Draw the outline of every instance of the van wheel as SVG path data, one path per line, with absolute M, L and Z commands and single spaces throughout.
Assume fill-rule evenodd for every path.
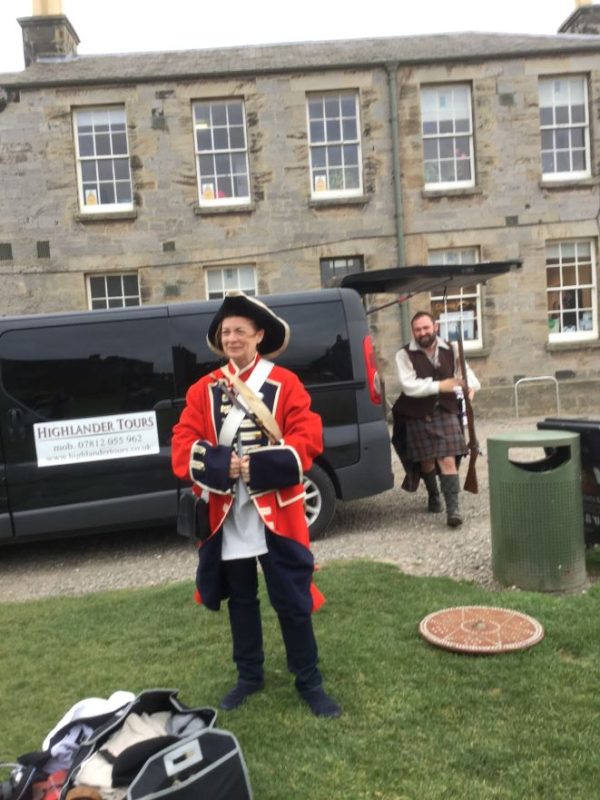
M 305 500 L 305 513 L 309 531 L 310 539 L 314 541 L 323 537 L 334 515 L 336 499 L 335 490 L 331 480 L 324 469 L 315 464 L 304 476 Z

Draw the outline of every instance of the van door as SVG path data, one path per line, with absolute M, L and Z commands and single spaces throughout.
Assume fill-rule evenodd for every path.
M 175 518 L 177 487 L 170 468 L 170 435 L 174 419 L 172 408 L 173 377 L 166 311 L 158 309 L 151 315 L 144 312 L 104 312 L 53 319 L 34 318 L 19 328 L 5 330 L 0 337 L 0 434 L 4 447 L 8 501 L 12 512 L 15 537 L 42 536 L 63 532 L 102 530 Z
M 6 475 L 6 468 L 2 443 L 0 438 L 0 541 L 12 537 L 13 533 L 12 528 L 12 522 L 8 502 L 7 484 Z

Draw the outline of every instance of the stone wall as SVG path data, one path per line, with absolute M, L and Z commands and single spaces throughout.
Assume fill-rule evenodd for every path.
M 0 183 L 2 190 L 0 241 L 12 245 L 13 259 L 0 261 L 3 284 L 0 313 L 14 314 L 86 309 L 86 274 L 138 270 L 144 303 L 176 302 L 206 297 L 204 270 L 213 266 L 254 264 L 260 292 L 266 294 L 320 287 L 320 257 L 363 255 L 367 270 L 397 265 L 394 212 L 393 165 L 388 79 L 384 69 L 362 69 L 221 78 L 22 90 L 0 114 Z M 484 289 L 484 347 L 467 355 L 484 386 L 480 401 L 492 414 L 511 402 L 514 380 L 522 376 L 568 374 L 569 407 L 578 408 L 600 387 L 599 341 L 575 345 L 549 345 L 547 328 L 544 250 L 547 241 L 580 237 L 598 239 L 599 179 L 552 187 L 541 184 L 539 163 L 538 76 L 571 73 L 589 75 L 593 173 L 598 175 L 600 74 L 596 57 L 583 55 L 492 60 L 473 63 L 404 67 L 398 70 L 400 149 L 397 155 L 402 177 L 406 264 L 427 264 L 429 250 L 477 246 L 482 260 L 523 259 L 522 271 L 492 281 Z M 83 218 L 78 209 L 72 119 L 76 107 L 125 104 L 137 212 L 122 219 Z M 199 209 L 193 141 L 192 102 L 197 99 L 243 96 L 247 113 L 253 208 L 243 212 Z M 345 89 L 359 90 L 365 198 L 359 202 L 317 203 L 310 201 L 306 93 Z M 472 87 L 477 187 L 468 190 L 440 193 L 423 191 L 419 93 L 421 85 L 467 81 Z M 397 306 L 370 316 L 389 398 L 397 394 L 394 354 L 402 342 Z M 38 241 L 49 242 L 50 258 L 37 258 Z M 428 305 L 426 296 L 413 299 L 410 310 Z M 370 298 L 371 306 L 390 300 L 389 295 Z

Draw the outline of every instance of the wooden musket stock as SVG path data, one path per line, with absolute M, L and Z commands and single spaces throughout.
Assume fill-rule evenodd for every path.
M 464 397 L 467 417 L 469 461 L 468 468 L 464 484 L 464 490 L 473 493 L 478 493 L 478 483 L 476 469 L 476 461 L 479 454 L 479 444 L 477 438 L 475 429 L 473 408 L 469 396 L 469 390 L 466 363 L 464 352 L 462 329 L 457 341 L 458 345 L 459 358 L 461 371 L 464 384 Z

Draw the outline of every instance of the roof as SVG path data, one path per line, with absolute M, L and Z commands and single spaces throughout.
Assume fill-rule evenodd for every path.
M 355 273 L 343 277 L 340 282 L 340 286 L 353 289 L 360 294 L 399 293 L 404 295 L 403 300 L 418 293 L 435 291 L 439 294 L 446 292 L 455 294 L 459 289 L 478 283 L 484 283 L 489 279 L 519 269 L 523 262 L 515 259 L 498 262 L 482 262 L 465 265 L 423 265 L 375 270 Z
M 33 64 L 21 72 L 0 74 L 0 86 L 31 88 L 81 84 L 164 81 L 214 77 L 332 69 L 384 67 L 388 64 L 409 65 L 472 61 L 581 53 L 597 53 L 600 49 L 600 36 L 567 34 L 553 35 L 517 35 L 511 34 L 466 32 L 449 34 L 327 41 L 212 49 L 111 55 L 82 55 L 61 59 L 44 59 Z

